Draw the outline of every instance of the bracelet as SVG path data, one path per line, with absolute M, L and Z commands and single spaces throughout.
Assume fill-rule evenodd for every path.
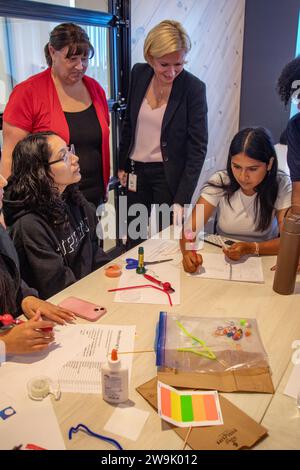
M 259 256 L 259 244 L 257 242 L 253 242 L 255 246 L 255 250 L 253 254 L 257 256 Z

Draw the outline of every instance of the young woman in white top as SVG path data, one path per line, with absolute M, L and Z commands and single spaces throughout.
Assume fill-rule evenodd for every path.
M 196 220 L 196 207 L 193 211 L 191 221 L 191 230 L 194 238 L 199 231 L 217 208 L 217 232 L 221 235 L 239 240 L 223 252 L 231 259 L 238 260 L 246 255 L 274 255 L 278 253 L 279 243 L 279 235 L 284 216 L 291 204 L 291 184 L 289 176 L 278 170 L 277 156 L 270 136 L 264 128 L 247 128 L 237 133 L 231 142 L 226 170 L 215 173 L 205 185 L 196 205 L 203 205 L 204 211 L 204 221 Z M 195 272 L 202 263 L 202 256 L 188 249 L 190 238 L 185 230 L 180 243 L 183 256 L 183 266 L 186 272 Z

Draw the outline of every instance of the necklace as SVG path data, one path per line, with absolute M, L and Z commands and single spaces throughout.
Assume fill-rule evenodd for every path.
M 162 88 L 159 92 L 158 96 L 156 96 L 156 97 L 158 104 L 159 106 L 163 100 L 164 94 L 164 92 Z
M 164 88 L 163 87 L 159 87 L 157 80 L 157 79 L 154 78 L 153 81 L 153 93 L 155 97 L 157 104 L 158 108 L 165 98 Z

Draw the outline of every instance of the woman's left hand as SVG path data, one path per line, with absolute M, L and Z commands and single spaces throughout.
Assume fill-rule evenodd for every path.
M 49 320 L 54 321 L 59 324 L 64 325 L 66 322 L 71 324 L 76 317 L 73 312 L 55 305 L 49 302 L 45 301 L 33 296 L 28 296 L 22 300 L 22 309 L 27 318 L 32 318 L 36 313 L 38 309 L 43 317 Z
M 270 270 L 272 271 L 276 271 L 277 265 L 275 265 L 271 267 Z M 300 274 L 300 261 L 297 268 L 297 272 L 295 273 Z
M 224 254 L 230 259 L 236 261 L 240 259 L 244 256 L 252 253 L 248 243 L 246 242 L 237 242 L 232 245 L 227 249 L 223 249 Z

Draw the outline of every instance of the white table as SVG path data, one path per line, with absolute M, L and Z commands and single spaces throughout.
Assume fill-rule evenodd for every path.
M 288 375 L 292 341 L 300 338 L 300 278 L 297 283 L 294 295 L 281 296 L 272 290 L 272 286 L 274 273 L 269 270 L 276 262 L 276 257 L 263 257 L 265 284 L 256 284 L 192 278 L 181 272 L 181 304 L 171 308 L 164 305 L 124 304 L 112 302 L 115 295 L 106 291 L 117 286 L 118 280 L 105 277 L 103 268 L 95 272 L 53 297 L 52 301 L 57 303 L 69 295 L 75 295 L 105 306 L 108 313 L 98 321 L 105 324 L 121 324 L 136 325 L 136 333 L 135 350 L 153 350 L 155 330 L 160 310 L 165 310 L 192 316 L 253 317 L 257 320 L 261 336 L 270 361 L 273 382 L 276 390 L 276 395 L 248 393 L 227 393 L 223 395 L 249 415 L 269 429 L 270 436 L 257 446 L 261 449 L 290 447 L 300 449 L 300 415 L 297 410 L 293 399 L 282 395 L 282 389 Z M 59 402 L 54 402 L 55 409 L 62 431 L 68 449 L 112 449 L 109 445 L 80 433 L 75 434 L 72 441 L 67 441 L 67 433 L 70 427 L 82 422 L 96 432 L 103 432 L 103 428 L 115 408 L 102 400 L 101 396 L 91 395 L 69 394 L 64 393 Z M 125 449 L 182 449 L 183 441 L 162 421 L 157 414 L 135 390 L 137 386 L 156 376 L 155 353 L 134 354 L 133 370 L 129 397 L 136 407 L 150 411 L 150 416 L 137 442 L 116 437 Z M 205 244 L 205 250 L 212 252 L 219 252 L 217 248 Z M 132 253 L 136 255 L 137 249 Z

